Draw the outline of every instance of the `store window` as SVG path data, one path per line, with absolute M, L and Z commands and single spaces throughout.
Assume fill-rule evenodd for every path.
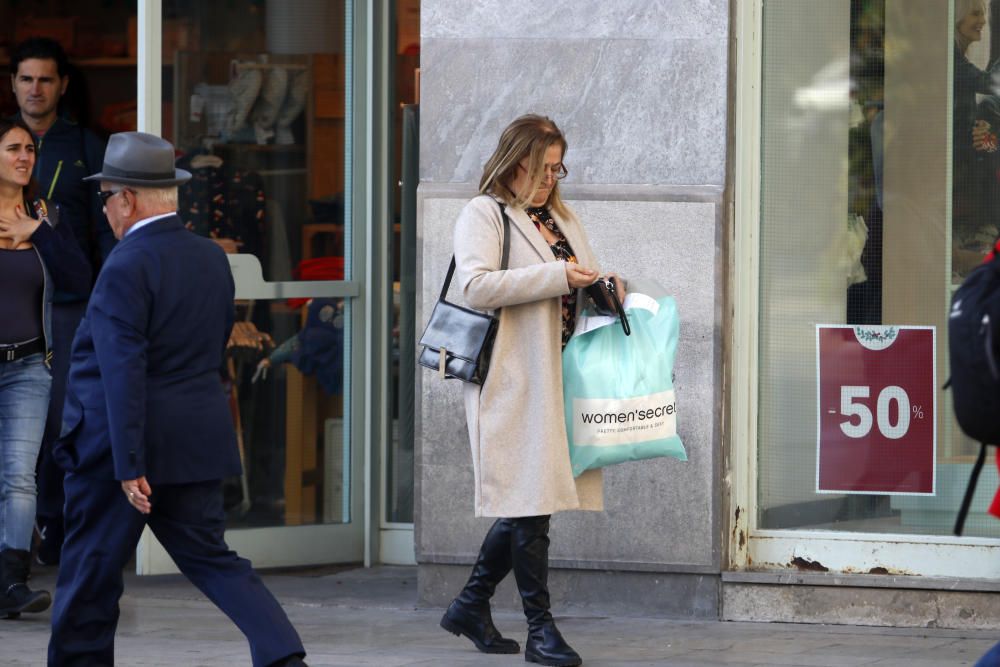
M 195 175 L 180 191 L 180 214 L 191 231 L 216 241 L 225 251 L 259 266 L 260 277 L 270 284 L 357 281 L 365 274 L 355 268 L 372 249 L 359 247 L 349 217 L 353 158 L 349 118 L 351 6 L 343 0 L 229 0 L 217 3 L 168 0 L 162 1 L 161 133 L 178 148 L 178 164 Z M 230 528 L 350 523 L 358 520 L 358 462 L 351 452 L 351 321 L 363 316 L 354 309 L 355 299 L 306 295 L 301 298 L 242 298 L 236 302 L 237 325 L 223 374 L 246 473 L 225 483 Z M 415 292 L 415 188 L 417 177 L 420 1 L 397 0 L 379 6 L 394 16 L 394 44 L 387 49 L 392 80 L 384 82 L 390 113 L 386 172 L 388 213 L 380 239 L 388 245 L 388 269 L 379 286 L 390 290 L 383 322 L 387 329 L 389 401 L 383 453 L 382 521 L 396 526 L 413 522 L 413 379 L 402 360 L 412 357 Z M 130 0 L 49 0 L 31 5 L 30 15 L 21 3 L 3 3 L 0 12 L 0 63 L 23 37 L 39 35 L 54 38 L 65 47 L 71 59 L 71 83 L 59 111 L 102 137 L 137 128 L 137 4 Z M 17 107 L 9 87 L 0 87 L 0 113 L 13 114 Z
M 1000 4 L 975 0 L 843 0 L 807 4 L 796 0 L 763 0 L 758 426 L 758 524 L 759 528 L 949 535 L 979 446 L 962 435 L 953 420 L 950 394 L 940 389 L 947 378 L 947 314 L 952 290 L 995 241 L 1000 190 L 996 136 L 1000 123 L 1000 91 L 986 72 L 1000 50 L 1000 40 L 990 40 Z M 1000 537 L 1000 523 L 985 513 L 998 481 L 994 466 L 986 466 L 964 534 Z
M 392 232 L 390 236 L 391 277 L 387 282 L 391 287 L 389 320 L 391 324 L 389 349 L 391 398 L 390 423 L 386 436 L 384 519 L 386 523 L 413 524 L 414 472 L 415 379 L 410 360 L 415 359 L 416 247 L 416 190 L 419 179 L 418 167 L 419 147 L 419 114 L 420 0 L 395 0 L 396 34 L 393 53 L 395 80 L 391 83 L 396 104 L 391 104 L 393 183 L 391 208 Z
M 234 0 L 216 3 L 170 0 L 162 2 L 162 133 L 178 149 L 178 165 L 195 174 L 179 191 L 180 215 L 190 230 L 215 241 L 227 252 L 255 259 L 264 281 L 340 281 L 351 278 L 351 227 L 345 224 L 345 2 L 337 0 L 288 3 L 259 0 Z M 348 523 L 352 520 L 349 420 L 345 418 L 345 396 L 349 395 L 350 299 L 309 297 L 293 299 L 240 299 L 236 304 L 237 322 L 223 375 L 244 464 L 244 476 L 225 482 L 229 527 Z M 135 1 L 79 0 L 33 3 L 4 3 L 0 8 L 0 57 L 6 57 L 22 38 L 41 35 L 57 40 L 71 57 L 70 82 L 60 113 L 105 138 L 112 133 L 137 129 L 137 18 Z M 0 110 L 9 115 L 17 110 L 9 86 L 0 88 Z
M 294 2 L 243 0 L 213 3 L 167 0 L 163 2 L 162 127 L 179 151 L 178 165 L 192 172 L 193 178 L 180 189 L 180 215 L 190 230 L 213 240 L 243 263 L 259 264 L 260 277 L 270 283 L 305 281 L 342 281 L 352 279 L 352 231 L 346 211 L 349 150 L 345 143 L 345 3 L 341 0 Z M 349 410 L 352 299 L 307 295 L 294 298 L 241 298 L 236 303 L 236 325 L 224 373 L 245 474 L 226 483 L 229 528 L 339 523 L 356 521 L 352 498 Z

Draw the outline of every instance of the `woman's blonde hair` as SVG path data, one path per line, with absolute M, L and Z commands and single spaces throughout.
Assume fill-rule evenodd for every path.
M 511 206 L 524 209 L 529 203 L 542 182 L 545 174 L 545 153 L 553 145 L 559 145 L 564 156 L 567 149 L 567 143 L 562 133 L 552 120 L 544 116 L 533 114 L 528 114 L 515 119 L 502 133 L 495 151 L 485 164 L 479 187 L 480 194 L 491 194 L 501 199 Z M 520 196 L 511 190 L 510 183 L 514 179 L 519 163 L 527 157 L 527 173 L 531 181 L 531 190 L 524 196 Z M 569 214 L 559 194 L 559 181 L 556 179 L 546 203 L 553 212 L 563 217 Z

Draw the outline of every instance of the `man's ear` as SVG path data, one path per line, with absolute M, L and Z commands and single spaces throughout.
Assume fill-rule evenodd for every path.
M 65 95 L 69 82 L 70 77 L 67 75 L 61 78 L 60 97 Z
M 11 73 L 10 78 L 12 92 L 16 92 L 16 73 Z

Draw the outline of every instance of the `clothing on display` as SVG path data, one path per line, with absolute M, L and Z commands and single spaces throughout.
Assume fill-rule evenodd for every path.
M 261 261 L 262 266 L 266 266 L 265 221 L 266 199 L 261 176 L 257 172 L 228 167 L 219 158 L 207 162 L 203 153 L 182 158 L 177 165 L 191 172 L 193 177 L 179 188 L 179 213 L 187 228 L 201 236 L 214 239 L 230 239 L 240 244 L 238 252 L 256 255 Z

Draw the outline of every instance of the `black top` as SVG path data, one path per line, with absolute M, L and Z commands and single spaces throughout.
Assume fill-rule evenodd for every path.
M 556 243 L 550 244 L 550 248 L 557 260 L 576 263 L 577 259 L 571 247 L 563 234 L 559 229 L 546 207 L 532 207 L 526 209 L 527 214 L 538 229 L 542 224 L 557 237 Z M 571 289 L 570 293 L 561 297 L 562 303 L 562 347 L 566 346 L 575 328 L 577 295 L 577 289 Z
M 0 283 L 3 287 L 0 303 L 0 344 L 20 343 L 41 337 L 43 333 L 42 317 L 43 313 L 44 283 L 43 269 L 37 253 L 33 248 L 21 250 L 0 249 Z

